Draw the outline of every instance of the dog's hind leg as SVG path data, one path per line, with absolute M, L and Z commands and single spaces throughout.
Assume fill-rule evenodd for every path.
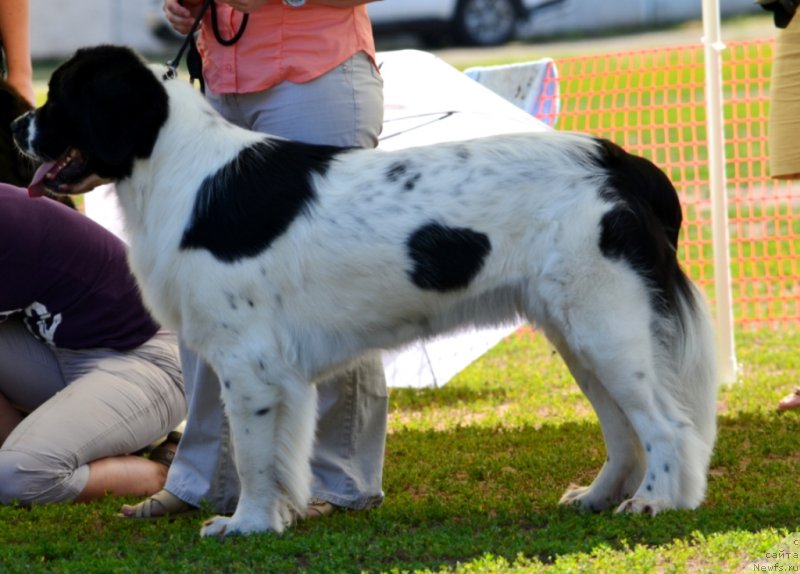
M 592 269 L 592 281 L 559 281 L 557 292 L 545 283 L 543 323 L 559 333 L 568 349 L 565 354 L 574 356 L 574 363 L 592 374 L 592 380 L 599 383 L 633 429 L 646 460 L 646 470 L 632 497 L 621 504 L 617 510 L 630 512 L 655 514 L 660 510 L 690 506 L 682 495 L 684 466 L 695 464 L 691 451 L 697 431 L 675 394 L 674 369 L 665 358 L 664 345 L 656 334 L 654 325 L 658 319 L 652 308 L 649 293 L 638 276 L 632 273 L 619 272 L 619 268 L 599 267 Z M 604 432 L 608 431 L 609 415 L 603 415 Z M 595 399 L 603 393 L 594 391 Z M 617 479 L 612 473 L 609 479 Z
M 315 385 L 302 379 L 291 368 L 282 367 L 280 359 L 262 357 L 253 361 L 243 360 L 250 368 L 238 364 L 218 369 L 222 388 L 222 397 L 230 420 L 237 470 L 241 486 L 240 499 L 232 517 L 217 516 L 207 521 L 200 532 L 204 536 L 220 536 L 267 531 L 281 532 L 290 520 L 292 512 L 303 512 L 310 495 L 311 472 L 309 463 L 313 447 L 317 402 Z
M 705 495 L 707 472 L 714 441 L 715 379 L 713 341 L 710 334 L 710 323 L 699 299 L 693 306 L 680 298 L 676 308 L 657 312 L 646 306 L 635 304 L 635 297 L 619 297 L 610 304 L 601 336 L 586 344 L 590 332 L 598 329 L 590 320 L 577 340 L 581 342 L 584 359 L 635 429 L 647 461 L 647 470 L 636 492 L 618 507 L 618 511 L 655 514 L 664 509 L 697 507 Z
M 589 361 L 597 381 L 605 388 L 607 397 L 615 406 L 611 411 L 619 411 L 621 418 L 613 423 L 609 423 L 610 417 L 601 418 L 605 435 L 615 436 L 617 425 L 629 425 L 635 433 L 639 444 L 635 445 L 629 440 L 620 444 L 621 449 L 625 445 L 635 453 L 643 451 L 646 461 L 646 469 L 643 474 L 639 468 L 631 479 L 640 479 L 632 499 L 624 503 L 624 510 L 654 514 L 660 510 L 676 507 L 678 502 L 680 469 L 682 464 L 680 426 L 674 423 L 672 413 L 665 413 L 657 406 L 652 387 L 656 382 L 656 372 L 647 359 L 647 350 L 631 340 L 617 342 L 620 349 L 627 348 L 627 352 L 614 353 L 608 346 L 590 354 Z M 611 474 L 608 478 L 619 481 L 623 476 Z M 606 332 L 604 337 L 610 340 L 614 338 Z M 608 404 L 601 401 L 602 408 L 607 408 Z M 604 394 L 596 391 L 595 396 Z
M 586 510 L 597 512 L 619 504 L 633 493 L 642 481 L 646 467 L 645 459 L 635 431 L 630 422 L 606 389 L 592 373 L 581 365 L 560 336 L 551 332 L 548 337 L 558 350 L 579 386 L 591 403 L 599 419 L 606 447 L 607 457 L 599 473 L 590 486 L 581 486 L 571 485 L 561 498 L 559 504 L 574 505 Z
M 646 326 L 638 329 L 631 324 L 636 321 L 610 322 L 602 336 L 602 342 L 598 336 L 591 348 L 584 349 L 584 357 L 599 380 L 635 430 L 647 461 L 647 467 L 642 481 L 631 498 L 619 505 L 618 511 L 655 514 L 661 510 L 684 507 L 681 482 L 685 464 L 692 464 L 692 457 L 687 455 L 687 445 L 693 441 L 694 429 L 690 420 L 663 385 L 663 371 L 659 372 L 654 361 L 655 343 Z

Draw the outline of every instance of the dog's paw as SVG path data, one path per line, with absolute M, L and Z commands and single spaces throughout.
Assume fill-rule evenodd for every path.
M 571 485 L 565 492 L 559 500 L 559 504 L 584 508 L 585 506 L 583 499 L 590 488 L 586 486 Z
M 219 537 L 223 537 L 228 534 L 232 534 L 234 532 L 228 532 L 228 526 L 232 518 L 221 516 L 216 516 L 205 521 L 202 526 L 201 531 L 201 537 L 208 537 L 212 536 Z
M 610 507 L 614 503 L 607 497 L 599 497 L 593 490 L 591 486 L 583 486 L 571 485 L 559 500 L 559 504 L 563 505 L 572 506 L 584 510 L 592 512 L 600 512 Z
M 204 537 L 215 536 L 221 538 L 230 534 L 236 534 L 233 529 L 228 528 L 231 522 L 231 518 L 227 516 L 216 516 L 203 522 L 203 526 L 200 530 L 200 536 Z
M 201 537 L 224 537 L 232 535 L 243 535 L 269 531 L 280 533 L 283 529 L 283 523 L 272 526 L 265 521 L 257 520 L 248 520 L 237 517 L 235 513 L 233 517 L 216 516 L 204 522 L 201 531 Z
M 616 510 L 617 513 L 648 514 L 653 516 L 662 511 L 674 508 L 672 504 L 667 501 L 649 499 L 638 497 L 633 497 L 621 503 Z

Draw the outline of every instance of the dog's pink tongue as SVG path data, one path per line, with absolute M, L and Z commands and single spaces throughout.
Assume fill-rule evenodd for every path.
M 28 189 L 29 197 L 35 198 L 44 196 L 46 192 L 44 181 L 45 176 L 55 164 L 55 162 L 45 162 L 37 169 L 30 184 L 29 184 Z

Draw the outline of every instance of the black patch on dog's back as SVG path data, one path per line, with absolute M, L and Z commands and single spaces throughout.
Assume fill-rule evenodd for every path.
M 209 251 L 219 260 L 230 263 L 259 254 L 285 231 L 298 216 L 306 212 L 317 197 L 310 181 L 313 174 L 324 174 L 330 163 L 344 149 L 336 147 L 313 145 L 281 140 L 270 140 L 255 144 L 242 150 L 236 158 L 203 182 L 197 194 L 190 224 L 184 233 L 181 243 L 182 249 L 204 249 Z
M 408 274 L 412 282 L 421 289 L 443 291 L 466 288 L 482 268 L 486 258 L 491 250 L 491 244 L 487 235 L 467 228 L 455 228 L 446 226 L 436 222 L 430 222 L 415 230 L 407 240 L 407 251 L 413 263 L 413 268 Z
M 600 249 L 604 256 L 611 259 L 623 259 L 650 285 L 654 295 L 652 302 L 657 312 L 664 312 L 675 308 L 678 292 L 686 294 L 688 300 L 692 300 L 688 280 L 678 265 L 676 254 L 682 217 L 682 210 L 676 190 L 666 174 L 647 159 L 629 154 L 617 145 L 605 140 L 598 140 L 601 145 L 601 153 L 597 160 L 601 167 L 609 174 L 609 185 L 601 191 L 601 197 L 617 205 L 603 216 L 601 223 Z

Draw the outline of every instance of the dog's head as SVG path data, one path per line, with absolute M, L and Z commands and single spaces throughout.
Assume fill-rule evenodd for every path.
M 168 98 L 161 79 L 138 55 L 128 48 L 112 46 L 99 46 L 79 50 L 71 59 L 56 69 L 50 80 L 47 101 L 43 106 L 16 119 L 12 125 L 15 141 L 24 154 L 46 163 L 38 170 L 30 189 L 35 196 L 46 190 L 63 194 L 83 193 L 104 182 L 121 180 L 131 175 L 135 160 L 148 158 L 168 114 Z

